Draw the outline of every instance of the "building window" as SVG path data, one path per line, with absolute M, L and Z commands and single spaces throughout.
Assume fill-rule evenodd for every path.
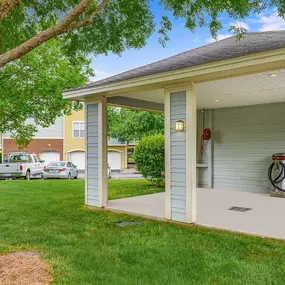
M 73 137 L 76 138 L 84 138 L 85 136 L 85 125 L 84 121 L 77 121 L 73 122 Z

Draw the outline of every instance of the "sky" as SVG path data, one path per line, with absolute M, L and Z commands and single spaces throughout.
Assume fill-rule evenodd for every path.
M 92 66 L 95 73 L 94 77 L 90 78 L 90 81 L 97 81 L 116 74 L 138 67 L 157 61 L 182 52 L 208 44 L 215 41 L 211 36 L 209 30 L 205 27 L 196 29 L 195 33 L 192 33 L 191 31 L 184 27 L 184 19 L 173 20 L 173 24 L 171 32 L 169 33 L 170 39 L 167 43 L 164 49 L 158 42 L 159 35 L 155 33 L 150 37 L 145 47 L 138 50 L 127 50 L 120 56 L 110 53 L 106 56 L 104 55 L 100 55 L 96 57 L 92 56 Z M 246 18 L 235 22 L 226 15 L 221 15 L 222 22 L 224 26 L 222 30 L 217 33 L 217 40 L 221 40 L 233 35 L 228 29 L 233 25 L 237 25 L 247 29 L 248 32 L 254 32 L 276 30 L 285 30 L 285 22 L 282 18 L 278 17 L 277 10 L 273 8 L 258 15 L 250 15 Z M 156 23 L 159 23 L 161 16 L 165 14 L 161 6 L 154 2 L 151 7 L 152 10 L 155 15 Z M 160 28 L 158 24 L 157 29 Z

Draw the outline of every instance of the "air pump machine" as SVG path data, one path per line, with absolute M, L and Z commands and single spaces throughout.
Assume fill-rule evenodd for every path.
M 277 153 L 272 155 L 272 159 L 273 161 L 268 170 L 268 176 L 269 180 L 273 186 L 275 191 L 279 192 L 277 191 L 285 192 L 285 153 Z

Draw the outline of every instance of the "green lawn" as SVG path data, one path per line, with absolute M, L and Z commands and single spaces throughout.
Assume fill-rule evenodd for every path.
M 143 179 L 134 179 L 130 180 L 109 180 L 109 200 L 117 199 L 135 196 L 150 194 L 156 193 L 164 191 L 164 189 L 160 188 L 153 188 L 149 183 L 149 182 Z
M 117 214 L 106 211 L 88 209 L 83 205 L 84 197 L 84 180 L 72 180 L 68 181 L 0 181 L 0 253 L 25 250 L 32 251 L 39 251 L 44 259 L 52 266 L 53 274 L 56 279 L 55 284 L 79 285 L 84 284 L 120 284 L 124 285 L 133 284 L 206 284 L 279 284 L 285 284 L 285 242 L 248 236 L 203 228 L 149 220 L 122 214 Z M 110 184 L 110 197 L 113 198 L 147 193 L 156 192 L 143 180 L 128 181 L 122 180 L 112 180 Z M 143 224 L 121 228 L 115 223 L 130 220 L 143 222 Z M 276 217 L 281 220 L 279 225 L 283 226 L 282 217 Z

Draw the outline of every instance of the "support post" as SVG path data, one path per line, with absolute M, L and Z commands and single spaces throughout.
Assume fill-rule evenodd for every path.
M 196 181 L 196 155 L 197 151 L 196 148 L 197 140 L 196 136 L 197 132 L 197 123 L 196 119 L 197 115 L 196 99 L 196 95 L 193 83 L 190 88 L 186 90 L 186 223 L 192 223 L 196 222 L 196 186 L 197 188 Z
M 176 86 L 165 88 L 165 176 L 166 180 L 165 217 L 172 220 L 189 223 L 196 222 L 196 129 L 196 96 L 193 84 L 188 84 L 185 86 Z M 175 132 L 175 121 L 184 121 L 185 127 L 184 132 Z
M 107 101 L 105 97 L 85 103 L 85 116 L 86 128 L 85 141 L 86 159 L 85 182 L 85 203 L 90 206 L 105 207 L 108 199 L 108 173 L 107 150 Z
M 171 218 L 172 220 L 171 205 L 171 114 L 170 97 L 170 93 L 169 91 L 165 89 L 164 110 L 164 117 L 165 149 L 165 218 L 170 220 Z

